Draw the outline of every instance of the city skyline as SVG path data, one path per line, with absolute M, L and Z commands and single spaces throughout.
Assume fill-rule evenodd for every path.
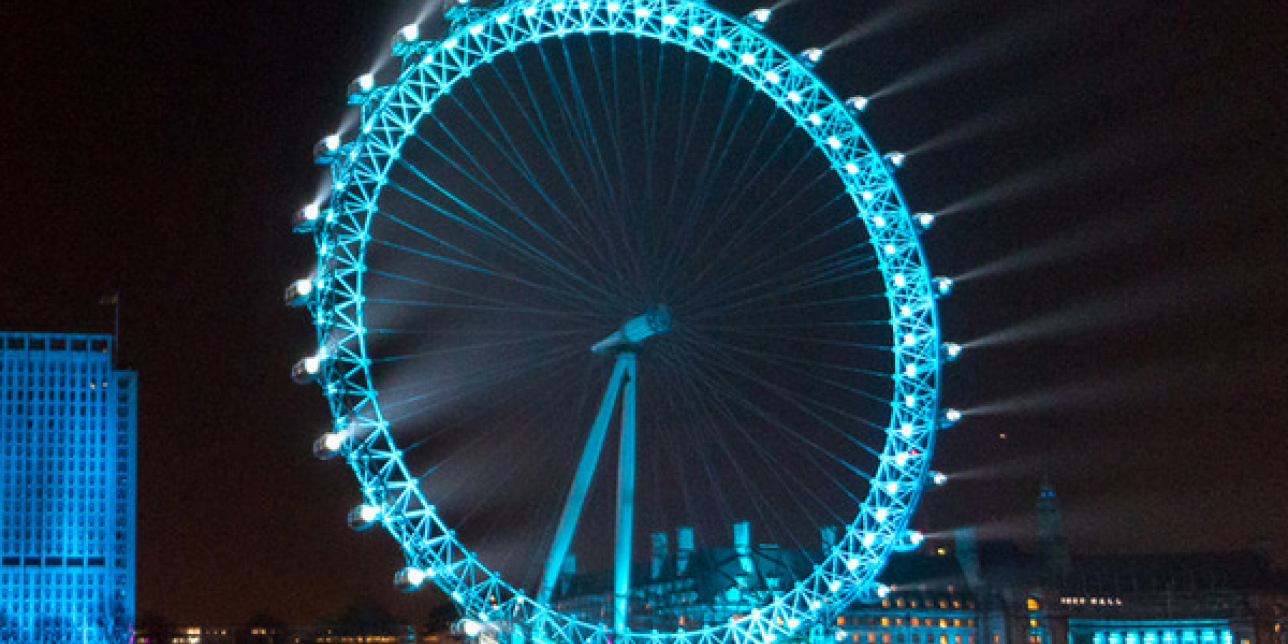
M 1272 41 L 1258 14 L 1183 3 L 1164 11 L 1138 4 L 851 3 L 801 0 L 784 4 L 772 29 L 792 47 L 838 43 L 818 72 L 840 91 L 874 96 L 864 123 L 882 148 L 910 152 L 899 179 L 914 207 L 945 213 L 925 240 L 933 269 L 959 280 L 943 311 L 945 337 L 968 348 L 945 378 L 944 403 L 967 410 L 967 419 L 942 437 L 935 466 L 954 478 L 947 488 L 927 494 L 914 522 L 929 533 L 974 524 L 982 537 L 1029 539 L 1037 482 L 1048 476 L 1066 500 L 1066 524 L 1075 551 L 1244 549 L 1269 539 L 1281 563 L 1288 558 L 1288 525 L 1283 514 L 1286 404 L 1275 377 L 1288 354 L 1282 334 L 1284 266 L 1275 189 L 1282 184 L 1273 142 L 1282 129 L 1262 58 Z M 120 361 L 140 373 L 139 607 L 177 621 L 235 623 L 261 611 L 300 621 L 339 615 L 355 595 L 375 595 L 399 614 L 426 610 L 436 597 L 395 594 L 390 579 L 403 558 L 386 534 L 349 532 L 344 519 L 358 492 L 342 465 L 314 461 L 308 448 L 328 417 L 318 392 L 292 386 L 287 372 L 314 340 L 305 316 L 281 307 L 281 290 L 311 264 L 309 244 L 289 233 L 289 214 L 313 196 L 319 178 L 308 151 L 342 119 L 345 85 L 386 53 L 388 38 L 414 6 L 345 5 L 228 7 L 154 4 L 128 9 L 24 8 L 6 58 L 14 62 L 17 99 L 5 108 L 11 143 L 4 152 L 6 220 L 0 264 L 0 330 L 111 332 L 113 309 L 96 304 L 102 296 L 120 293 Z M 716 2 L 731 13 L 752 9 L 748 2 Z

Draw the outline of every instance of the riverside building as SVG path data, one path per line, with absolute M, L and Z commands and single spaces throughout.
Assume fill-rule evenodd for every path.
M 115 368 L 111 335 L 23 333 L 0 332 L 0 642 L 68 642 L 98 644 L 127 642 L 135 604 L 135 538 L 137 402 L 137 374 Z

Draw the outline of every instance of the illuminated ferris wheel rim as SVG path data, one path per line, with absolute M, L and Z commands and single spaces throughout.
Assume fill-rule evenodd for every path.
M 518 0 L 487 9 L 458 9 L 468 13 L 441 42 L 418 41 L 415 33 L 399 32 L 407 66 L 393 85 L 375 88 L 369 76 L 354 82 L 364 111 L 359 136 L 350 144 L 331 136 L 319 144 L 319 154 L 332 165 L 333 191 L 329 209 L 316 212 L 319 272 L 311 304 L 321 347 L 318 354 L 301 362 L 303 371 L 317 374 L 331 403 L 337 426 L 318 443 L 321 452 L 343 453 L 362 484 L 364 501 L 349 518 L 357 527 L 381 523 L 404 548 L 409 566 L 398 574 L 399 584 L 413 587 L 432 579 L 460 606 L 463 614 L 482 623 L 517 625 L 546 640 L 574 642 L 681 640 L 707 643 L 764 643 L 788 637 L 823 613 L 859 598 L 872 599 L 885 591 L 875 580 L 891 551 L 914 545 L 919 536 L 906 528 L 928 472 L 938 418 L 938 374 L 941 352 L 934 298 L 949 287 L 928 274 L 913 221 L 891 176 L 891 162 L 873 148 L 855 117 L 861 102 L 840 100 L 810 69 L 822 52 L 790 53 L 759 30 L 769 14 L 757 12 L 741 21 L 695 0 Z M 766 605 L 731 623 L 678 633 L 614 633 L 599 624 L 582 621 L 528 598 L 482 564 L 455 536 L 423 494 L 390 433 L 372 381 L 365 339 L 363 273 L 371 220 L 390 171 L 420 119 L 432 111 L 437 100 L 474 69 L 523 46 L 549 39 L 594 34 L 646 37 L 704 57 L 746 81 L 791 116 L 827 158 L 867 229 L 884 283 L 891 314 L 894 389 L 886 442 L 864 504 L 834 548 L 810 575 Z

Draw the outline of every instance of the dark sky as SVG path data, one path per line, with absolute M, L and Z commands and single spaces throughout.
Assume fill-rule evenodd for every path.
M 947 212 L 925 240 L 933 267 L 961 280 L 942 310 L 944 334 L 971 347 L 946 378 L 945 401 L 968 410 L 968 419 L 942 438 L 938 465 L 959 481 L 926 497 L 917 522 L 929 531 L 976 524 L 985 536 L 1028 539 L 1035 488 L 1045 472 L 1062 495 L 1073 547 L 1088 551 L 1243 549 L 1268 538 L 1281 561 L 1288 561 L 1288 402 L 1280 376 L 1288 359 L 1283 221 L 1285 162 L 1282 39 L 1269 3 L 1057 1 L 798 0 L 781 10 L 772 32 L 794 49 L 843 40 L 818 70 L 841 93 L 879 95 L 864 120 L 877 146 L 913 152 L 900 178 L 913 208 Z M 327 420 L 320 394 L 291 385 L 286 372 L 313 340 L 304 315 L 280 307 L 283 286 L 310 266 L 311 247 L 288 231 L 288 215 L 311 197 L 321 178 L 308 150 L 343 117 L 344 87 L 383 55 L 391 33 L 418 5 L 388 2 L 138 2 L 121 3 L 30 2 L 5 8 L 0 253 L 0 329 L 110 332 L 111 310 L 95 304 L 106 293 L 121 292 L 121 356 L 141 377 L 138 607 L 183 622 L 236 622 L 263 611 L 297 622 L 336 616 L 356 595 L 372 596 L 408 616 L 436 598 L 395 596 L 389 581 L 402 560 L 386 535 L 350 532 L 343 523 L 357 489 L 343 466 L 313 461 L 308 445 Z M 742 13 L 751 3 L 719 0 L 717 6 Z

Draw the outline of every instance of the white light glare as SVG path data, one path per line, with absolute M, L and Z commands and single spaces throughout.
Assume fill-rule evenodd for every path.
M 362 504 L 352 509 L 348 517 L 348 524 L 351 529 L 359 531 L 365 530 L 371 527 L 380 518 L 381 510 L 378 506 L 369 504 Z
M 917 223 L 924 229 L 929 229 L 933 224 L 935 220 L 935 214 L 927 212 L 922 212 L 915 215 Z
M 803 61 L 812 64 L 816 64 L 822 60 L 824 52 L 821 48 L 810 48 L 801 52 L 800 56 Z
M 889 515 L 889 510 L 883 507 L 876 510 L 875 517 L 876 521 L 880 522 L 884 522 L 888 519 Z
M 413 23 L 403 27 L 397 32 L 399 38 L 406 42 L 412 42 L 419 39 L 420 35 L 419 25 Z
M 897 494 L 899 490 L 899 482 L 892 481 L 886 484 L 886 490 L 888 494 L 893 495 Z
M 468 619 L 463 621 L 462 626 L 462 632 L 468 637 L 477 637 L 482 632 L 483 628 L 482 624 L 475 620 Z
M 948 360 L 953 360 L 959 357 L 963 350 L 962 346 L 957 343 L 949 342 L 942 345 L 944 358 Z
M 679 24 L 679 19 L 675 15 L 667 14 L 662 18 L 662 23 L 667 26 L 675 26 Z
M 360 91 L 367 92 L 374 88 L 374 76 L 370 73 L 366 73 L 354 79 L 354 84 Z
M 313 290 L 313 282 L 309 279 L 300 279 L 293 282 L 287 290 L 285 298 L 285 301 L 288 306 L 299 306 L 305 303 Z
M 335 158 L 335 154 L 341 145 L 341 140 L 338 134 L 331 134 L 318 141 L 313 150 L 315 162 L 319 164 L 328 164 Z
M 936 471 L 931 473 L 930 477 L 932 482 L 936 486 L 941 486 L 945 485 L 948 481 L 948 476 L 941 472 Z
M 781 79 L 780 75 L 776 72 L 771 70 L 772 71 L 767 71 L 764 75 L 765 79 L 771 84 L 775 84 L 779 83 Z
M 876 533 L 869 532 L 865 533 L 862 539 L 862 545 L 865 547 L 872 547 L 875 543 L 877 537 Z M 856 561 L 854 558 L 849 561 Z
M 939 277 L 934 280 L 935 293 L 940 296 L 949 294 L 951 292 L 953 285 L 953 279 L 946 277 Z
M 313 452 L 315 457 L 320 460 L 328 460 L 336 456 L 343 445 L 344 441 L 344 434 L 339 432 L 330 432 L 318 438 L 313 445 Z
M 906 154 L 899 152 L 893 152 L 885 155 L 885 160 L 892 166 L 897 168 L 902 166 L 906 159 Z
M 723 37 L 716 40 L 716 48 L 723 50 L 727 50 L 731 48 L 731 41 Z
M 396 587 L 403 592 L 410 592 L 416 590 L 422 585 L 426 578 L 425 572 L 419 568 L 407 567 L 399 571 L 395 576 L 394 582 Z
M 941 417 L 940 426 L 943 428 L 948 428 L 960 421 L 963 413 L 956 409 L 950 408 L 944 411 Z
M 772 10 L 768 8 L 758 8 L 747 15 L 747 20 L 751 22 L 755 26 L 760 27 L 765 25 L 770 19 L 772 15 Z
M 311 374 L 315 374 L 319 371 L 322 362 L 325 358 L 325 353 L 319 353 L 319 354 L 305 358 L 304 361 L 304 367 L 307 372 Z
M 869 105 L 869 99 L 862 96 L 857 96 L 849 98 L 845 102 L 846 106 L 857 112 L 862 112 Z
M 322 211 L 317 204 L 313 203 L 305 206 L 298 210 L 293 217 L 292 224 L 292 228 L 295 232 L 302 233 L 310 232 L 315 229 L 321 218 Z

